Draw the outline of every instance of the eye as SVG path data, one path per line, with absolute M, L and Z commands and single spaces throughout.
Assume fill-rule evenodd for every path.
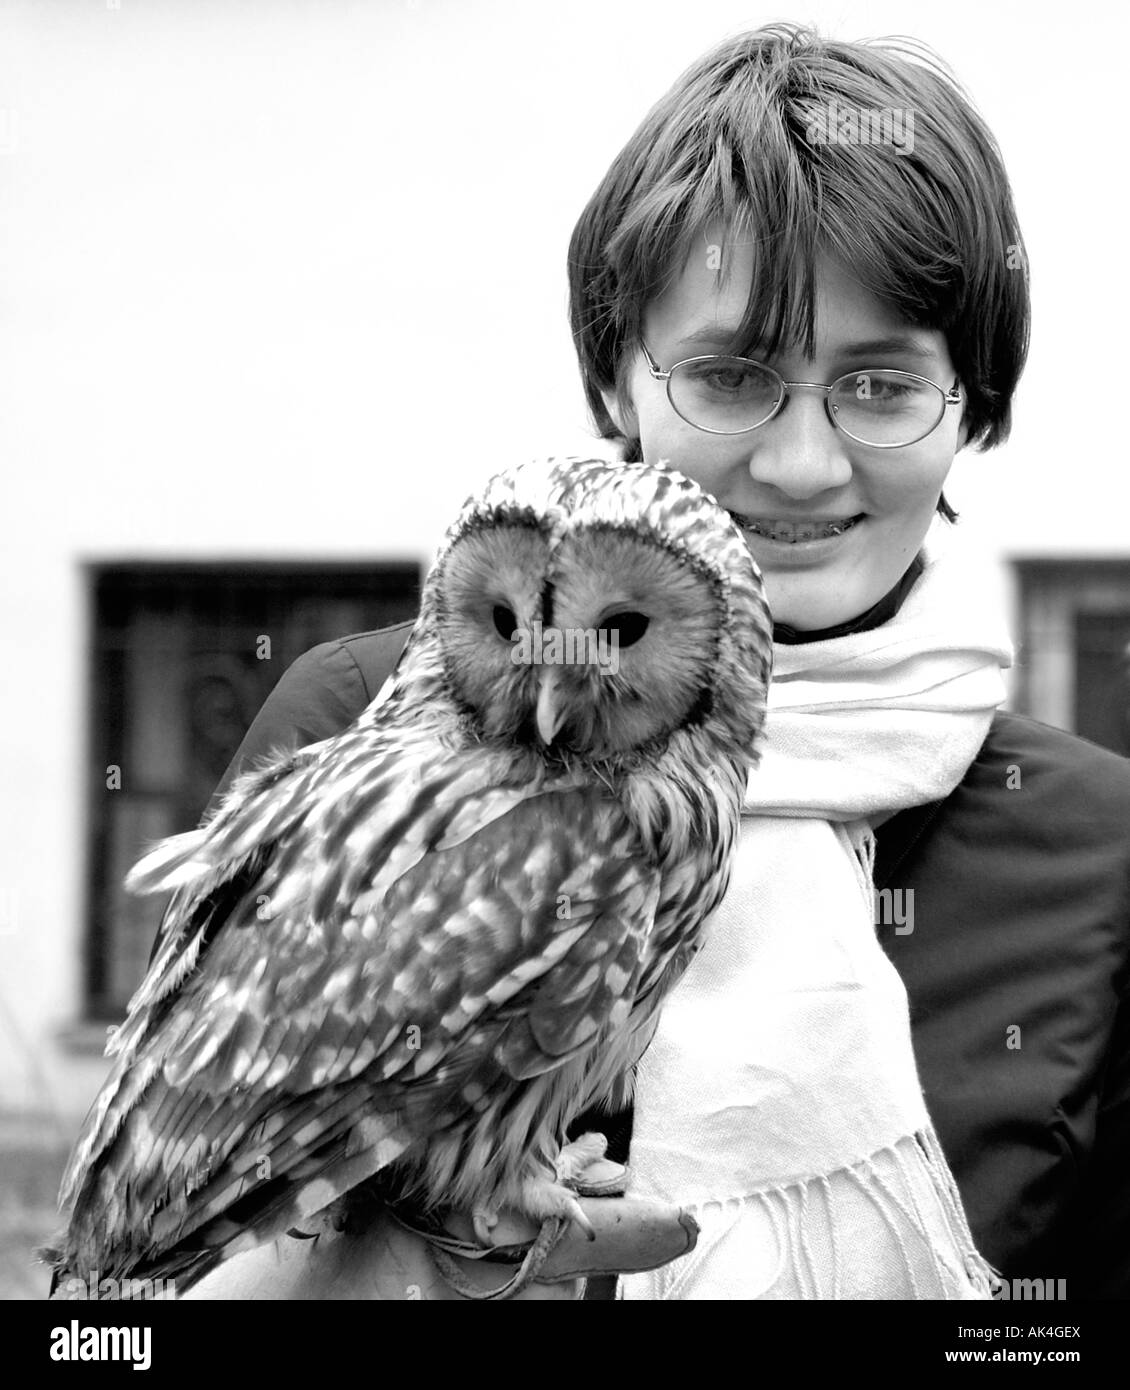
M 507 607 L 497 603 L 492 610 L 492 618 L 495 629 L 500 636 L 508 642 L 513 639 L 513 635 L 518 626 L 515 614 Z
M 649 626 L 650 620 L 647 615 L 633 610 L 609 615 L 600 626 L 604 630 L 617 632 L 616 645 L 622 649 L 633 645 L 643 637 Z

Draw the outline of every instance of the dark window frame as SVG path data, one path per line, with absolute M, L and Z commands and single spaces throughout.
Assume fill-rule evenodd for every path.
M 114 813 L 108 813 L 107 798 L 120 794 L 107 789 L 106 766 L 121 763 L 138 712 L 129 710 L 129 662 L 141 659 L 126 635 L 131 601 L 135 622 L 147 605 L 179 604 L 184 608 L 239 614 L 239 625 L 185 623 L 180 630 L 190 653 L 207 655 L 211 648 L 192 644 L 194 637 L 206 640 L 234 631 L 236 642 L 254 628 L 273 637 L 270 675 L 242 733 L 289 663 L 319 642 L 387 626 L 416 614 L 424 569 L 421 562 L 340 558 L 329 560 L 246 560 L 218 558 L 198 561 L 114 560 L 84 564 L 87 646 L 86 812 L 81 1005 L 84 1023 L 101 1025 L 121 1021 L 125 1001 L 114 989 L 111 860 Z M 150 788 L 142 784 L 129 787 L 131 805 L 139 805 L 149 796 L 175 808 L 173 831 L 192 829 L 204 808 L 185 789 Z M 298 634 L 316 626 L 318 605 L 330 610 L 353 605 L 364 615 L 360 624 L 340 630 L 324 627 L 294 644 Z M 154 935 L 163 909 L 158 898 L 149 898 Z M 122 767 L 123 785 L 140 772 Z M 271 631 L 279 626 L 278 614 L 285 614 L 286 632 Z M 277 617 L 256 620 L 267 609 Z M 214 650 L 221 658 L 228 650 L 222 645 Z
M 1078 725 L 1080 701 L 1078 691 L 1080 630 L 1088 619 L 1130 614 L 1130 559 L 1125 556 L 1046 556 L 1012 558 L 1011 563 L 1016 580 L 1021 632 L 1017 662 L 1016 708 L 1022 713 L 1101 743 L 1092 730 Z

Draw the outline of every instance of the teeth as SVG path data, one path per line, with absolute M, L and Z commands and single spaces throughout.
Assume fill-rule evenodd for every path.
M 733 513 L 740 526 L 757 534 L 779 542 L 794 543 L 838 536 L 850 529 L 857 523 L 858 518 L 851 517 L 825 523 L 805 522 L 794 523 L 770 519 L 758 521 Z

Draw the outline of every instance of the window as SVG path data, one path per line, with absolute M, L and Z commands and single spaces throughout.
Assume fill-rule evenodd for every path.
M 415 617 L 421 571 L 413 564 L 316 565 L 308 564 L 172 565 L 89 566 L 92 636 L 86 988 L 88 1017 L 94 1021 L 118 1020 L 144 972 L 163 909 L 161 898 L 133 898 L 122 889 L 124 876 L 150 842 L 194 827 L 256 713 L 290 662 L 320 642 Z
M 1020 587 L 1022 614 L 1019 709 L 1047 723 L 1072 731 L 1119 753 L 1130 756 L 1130 560 L 1041 560 L 1015 561 Z

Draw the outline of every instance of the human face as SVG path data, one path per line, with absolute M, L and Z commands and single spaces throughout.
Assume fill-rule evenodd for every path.
M 774 620 L 810 632 L 849 621 L 873 606 L 903 575 L 922 545 L 955 454 L 965 441 L 960 406 L 949 406 L 938 428 L 914 445 L 884 451 L 857 443 L 829 423 L 822 391 L 793 390 L 779 415 L 751 432 L 737 435 L 706 434 L 681 419 L 669 404 L 664 383 L 651 378 L 643 352 L 636 352 L 627 380 L 632 415 L 623 419 L 614 396 L 607 392 L 605 402 L 625 434 L 640 439 L 644 462 L 675 468 L 693 479 L 734 515 L 762 572 Z M 808 357 L 789 344 L 766 360 L 785 380 L 829 383 L 854 369 L 886 367 L 911 371 L 949 390 L 956 376 L 943 334 L 908 324 L 831 260 L 817 266 L 814 356 Z M 643 337 L 655 360 L 664 371 L 685 358 L 725 350 L 748 302 L 753 266 L 751 247 L 736 245 L 730 274 L 723 284 L 708 265 L 705 248 L 690 258 L 679 279 L 646 307 Z M 829 522 L 858 518 L 843 534 L 793 543 L 766 535 L 775 522 Z M 867 347 L 894 337 L 905 345 L 898 349 Z

